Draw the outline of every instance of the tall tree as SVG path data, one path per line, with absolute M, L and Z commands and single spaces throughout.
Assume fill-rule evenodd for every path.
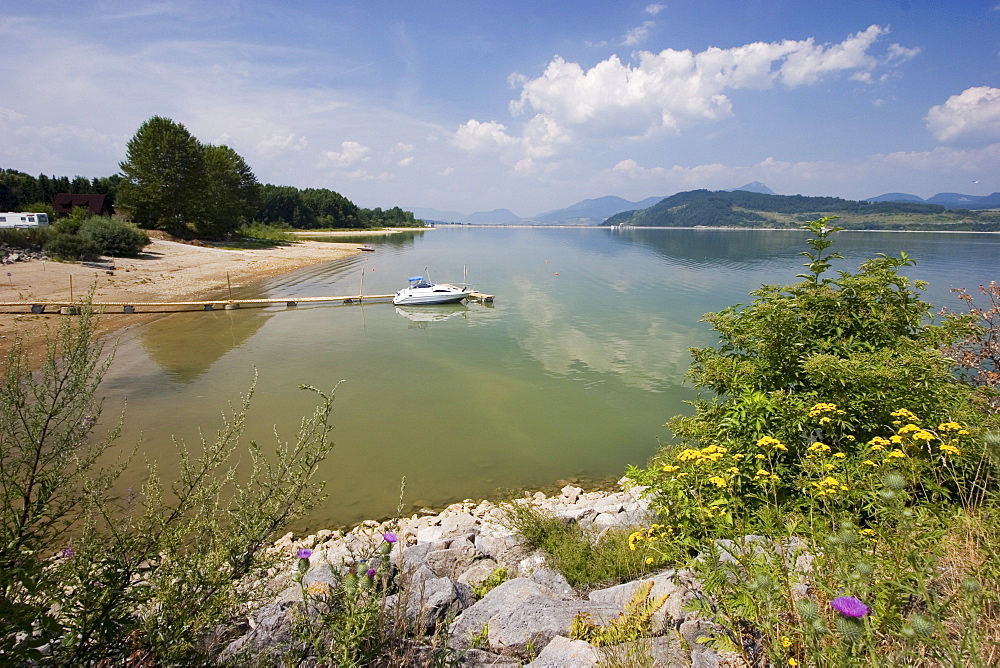
M 204 147 L 205 180 L 203 196 L 204 200 L 201 215 L 196 225 L 197 232 L 202 235 L 217 236 L 228 234 L 239 228 L 242 224 L 250 222 L 259 208 L 261 200 L 261 187 L 250 167 L 236 151 L 225 145 L 217 146 L 209 145 Z
M 120 164 L 122 178 L 118 193 L 118 204 L 132 208 L 132 220 L 143 227 L 167 230 L 178 236 L 182 234 L 188 222 L 197 220 L 203 201 L 202 193 L 206 174 L 203 148 L 184 126 L 167 118 L 154 116 L 142 124 L 128 144 L 126 161 Z

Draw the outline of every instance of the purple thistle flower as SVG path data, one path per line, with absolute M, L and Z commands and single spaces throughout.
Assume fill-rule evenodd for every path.
M 396 534 L 393 532 L 384 532 L 383 537 L 384 541 L 388 543 L 394 543 L 398 540 Z
M 76 551 L 70 547 L 66 547 L 61 550 L 60 555 L 64 558 L 70 558 L 76 555 Z
M 312 554 L 312 549 L 302 548 L 297 551 L 297 557 L 300 559 L 309 559 Z
M 372 579 L 375 577 L 376 573 L 376 569 L 372 568 L 368 568 L 367 574 L 368 578 Z
M 832 599 L 831 604 L 832 607 L 846 617 L 861 618 L 869 614 L 871 610 L 868 606 L 858 599 L 850 596 L 843 596 Z

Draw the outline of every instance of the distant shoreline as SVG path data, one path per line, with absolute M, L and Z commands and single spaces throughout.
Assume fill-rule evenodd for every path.
M 806 231 L 799 227 L 749 227 L 727 226 L 692 226 L 688 227 L 672 226 L 617 226 L 589 225 L 555 225 L 533 224 L 463 224 L 443 224 L 438 227 L 457 228 L 470 228 L 557 229 L 648 230 L 720 230 L 743 231 Z M 1000 234 L 1000 231 L 948 230 L 908 230 L 860 228 L 858 229 L 843 229 L 842 232 L 930 233 L 965 234 L 985 234 L 989 235 Z M 419 229 L 434 229 L 432 228 L 415 228 Z

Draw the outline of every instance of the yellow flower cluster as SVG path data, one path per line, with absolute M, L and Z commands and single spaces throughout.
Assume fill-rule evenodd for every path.
M 720 476 L 713 476 L 707 479 L 710 483 L 714 484 L 719 487 L 723 488 L 728 486 L 728 481 Z
M 943 453 L 952 455 L 957 456 L 961 454 L 961 450 L 953 445 L 945 443 L 942 443 L 939 447 L 940 451 Z
M 822 442 L 816 441 L 811 444 L 807 449 L 810 452 L 815 452 L 824 453 L 830 451 L 830 447 Z
M 904 437 L 908 435 L 915 441 L 920 441 L 929 442 L 934 439 L 934 434 L 912 423 L 908 423 L 900 428 L 897 432 L 897 436 Z
M 683 462 L 693 461 L 696 464 L 709 463 L 717 461 L 723 457 L 727 451 L 723 447 L 716 445 L 710 445 L 701 449 L 687 449 L 683 450 L 676 455 L 677 459 Z
M 758 440 L 757 445 L 759 447 L 769 447 L 775 450 L 784 451 L 788 452 L 788 448 L 778 440 L 770 436 L 764 436 Z
M 680 529 L 682 525 L 673 526 L 673 525 L 653 524 L 645 529 L 640 529 L 629 535 L 628 540 L 629 549 L 634 552 L 637 548 L 637 544 L 644 542 L 652 543 L 670 535 L 675 528 Z
M 849 488 L 841 483 L 839 480 L 831 476 L 827 476 L 827 477 L 813 484 L 818 490 L 817 495 L 822 496 L 835 494 L 839 491 L 847 491 Z
M 920 419 L 913 413 L 907 409 L 901 408 L 891 413 L 891 416 L 897 418 L 897 420 L 893 421 L 893 424 L 899 426 L 905 421 L 913 423 L 919 423 Z
M 825 403 L 821 402 L 812 406 L 809 413 L 809 417 L 814 417 L 828 413 L 832 413 L 841 415 L 845 414 L 845 411 L 838 409 L 836 404 L 832 403 Z

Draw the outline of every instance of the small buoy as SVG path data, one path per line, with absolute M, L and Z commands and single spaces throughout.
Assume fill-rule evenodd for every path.
M 558 272 L 555 272 L 555 275 L 558 276 L 559 275 Z

